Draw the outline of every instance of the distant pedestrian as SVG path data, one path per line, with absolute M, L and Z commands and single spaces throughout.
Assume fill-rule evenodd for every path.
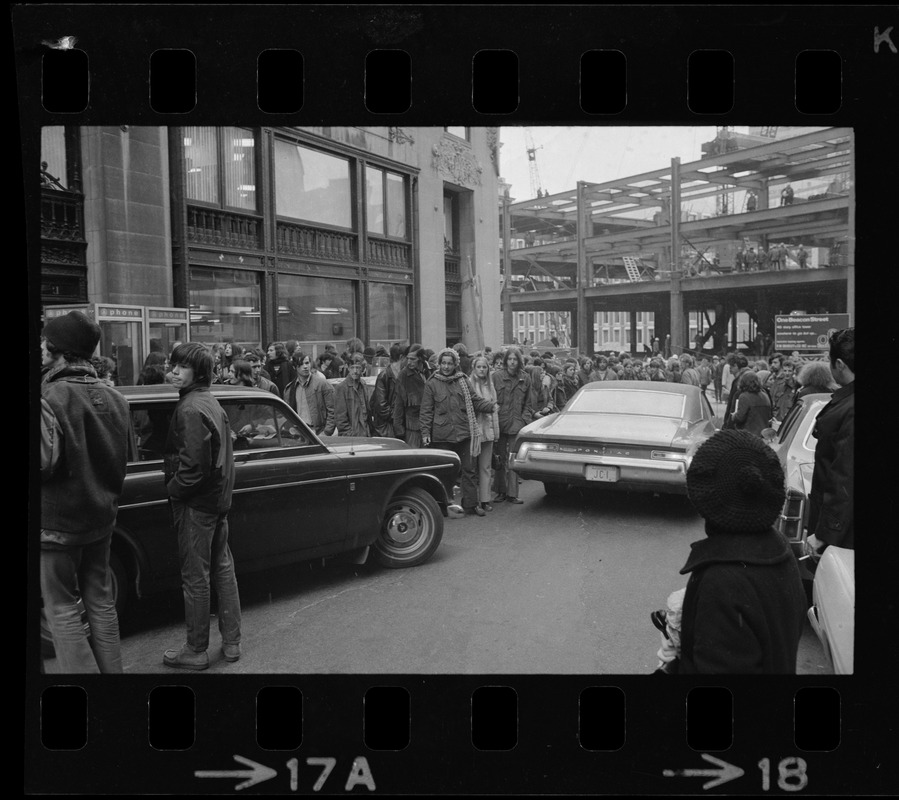
M 370 423 L 371 418 L 370 405 L 362 379 L 366 366 L 364 355 L 355 351 L 349 358 L 347 366 L 348 374 L 344 381 L 337 386 L 334 396 L 334 418 L 338 435 L 369 437 L 373 435 Z
M 712 381 L 712 370 L 707 358 L 701 357 L 697 370 L 699 377 L 699 384 L 703 395 L 706 395 L 708 388 Z
M 102 336 L 98 325 L 82 311 L 73 311 L 50 320 L 44 328 L 41 342 L 42 364 L 46 370 L 41 386 L 41 489 L 40 584 L 44 611 L 61 673 L 119 673 L 123 672 L 118 621 L 116 612 L 110 557 L 111 542 L 130 449 L 135 449 L 128 403 L 119 392 L 97 377 L 89 361 Z M 86 633 L 79 607 L 80 598 L 90 626 L 90 639 Z
M 785 206 L 792 205 L 794 197 L 794 190 L 789 182 L 781 191 L 780 196 L 780 205 Z
M 231 427 L 228 416 L 210 390 L 214 363 L 209 348 L 199 343 L 190 342 L 177 346 L 171 356 L 175 384 L 180 397 L 173 414 L 165 446 L 164 472 L 177 539 L 180 562 L 186 626 L 186 641 L 180 648 L 165 651 L 163 662 L 170 667 L 203 671 L 209 666 L 210 587 L 215 588 L 222 655 L 227 662 L 240 659 L 241 611 L 233 560 L 229 545 L 228 513 L 231 505 L 235 476 Z
M 723 394 L 723 373 L 725 368 L 725 364 L 719 356 L 716 355 L 712 357 L 711 369 L 712 371 L 712 382 L 714 387 L 715 401 L 719 403 L 722 402 Z
M 394 437 L 393 407 L 396 393 L 396 384 L 401 369 L 402 349 L 399 344 L 393 344 L 390 348 L 388 357 L 390 363 L 377 375 L 372 400 L 375 434 L 382 437 Z
M 497 494 L 493 503 L 506 501 L 518 504 L 523 502 L 519 497 L 519 479 L 517 473 L 508 468 L 508 459 L 511 445 L 520 430 L 534 419 L 534 407 L 535 397 L 529 375 L 524 369 L 520 350 L 513 347 L 506 351 L 503 361 L 503 368 L 493 374 L 492 379 L 496 389 L 500 430 L 500 436 L 497 447 L 501 466 L 496 470 L 495 479 Z
M 298 375 L 285 389 L 283 398 L 318 436 L 333 436 L 336 427 L 335 410 L 335 392 L 322 373 L 312 368 L 312 357 L 298 348 L 293 355 Z
M 759 379 L 756 373 L 749 371 L 741 378 L 739 396 L 733 418 L 733 427 L 747 431 L 761 437 L 762 431 L 770 426 L 772 415 L 771 401 L 766 391 L 762 389 Z
M 251 351 L 246 354 L 246 360 L 250 365 L 252 370 L 254 381 L 254 385 L 258 388 L 268 391 L 280 397 L 281 395 L 276 384 L 263 374 L 263 364 L 258 354 Z
M 394 435 L 416 449 L 422 446 L 419 417 L 425 382 L 429 375 L 422 346 L 416 343 L 410 346 L 397 378 L 393 407 Z
M 800 269 L 807 269 L 808 253 L 804 248 L 804 247 L 801 243 L 797 249 L 796 258 Z
M 727 428 L 733 427 L 733 423 L 732 418 L 736 411 L 737 402 L 741 389 L 741 380 L 744 375 L 750 371 L 747 358 L 739 352 L 730 358 L 729 371 L 732 378 L 730 385 L 727 404 L 722 427 Z
M 478 496 L 480 507 L 486 511 L 493 511 L 491 488 L 493 473 L 493 454 L 495 445 L 500 435 L 498 411 L 494 408 L 493 412 L 480 412 L 477 416 L 481 431 L 481 448 L 477 461 L 478 483 Z M 471 384 L 474 390 L 481 398 L 496 404 L 497 397 L 491 376 L 487 356 L 475 356 L 472 360 Z
M 438 371 L 425 384 L 420 412 L 420 426 L 423 445 L 454 451 L 461 460 L 460 483 L 463 509 L 466 513 L 485 517 L 486 511 L 479 502 L 478 461 L 482 446 L 482 432 L 478 416 L 482 413 L 492 413 L 496 407 L 495 402 L 483 399 L 473 388 L 467 375 L 460 370 L 460 356 L 453 348 L 446 348 L 438 353 Z
M 267 349 L 267 360 L 265 364 L 265 369 L 271 380 L 278 388 L 279 394 L 282 395 L 288 384 L 296 378 L 296 372 L 293 362 L 288 355 L 286 345 L 282 342 L 272 342 Z

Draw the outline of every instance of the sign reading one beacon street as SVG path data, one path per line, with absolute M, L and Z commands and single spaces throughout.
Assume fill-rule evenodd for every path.
M 806 314 L 801 315 L 775 315 L 775 350 L 782 352 L 790 352 L 794 350 L 802 352 L 815 351 L 827 351 L 830 335 L 835 331 L 849 327 L 849 314 Z

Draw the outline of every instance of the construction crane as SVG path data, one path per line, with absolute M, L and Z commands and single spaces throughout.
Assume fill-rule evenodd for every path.
M 536 151 L 543 148 L 541 146 L 536 148 L 530 127 L 523 127 L 525 138 L 527 155 L 529 163 L 530 185 L 532 195 L 534 198 L 541 196 L 543 188 L 538 169 L 536 157 Z

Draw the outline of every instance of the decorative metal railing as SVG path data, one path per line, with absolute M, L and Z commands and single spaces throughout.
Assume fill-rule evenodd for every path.
M 188 206 L 186 235 L 189 242 L 200 244 L 207 244 L 244 249 L 262 250 L 262 219 L 225 211 Z
M 357 261 L 357 235 L 301 225 L 278 221 L 277 226 L 277 249 L 279 253 L 316 258 L 346 261 Z
M 411 245 L 407 243 L 373 238 L 368 238 L 367 262 L 373 265 L 407 269 L 411 268 Z
M 84 202 L 83 195 L 58 189 L 41 188 L 41 238 L 74 242 L 84 242 Z

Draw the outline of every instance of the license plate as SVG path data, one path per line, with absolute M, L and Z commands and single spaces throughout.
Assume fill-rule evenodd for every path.
M 586 465 L 586 479 L 592 481 L 617 482 L 619 477 L 619 468 L 614 466 L 608 467 L 606 466 Z

